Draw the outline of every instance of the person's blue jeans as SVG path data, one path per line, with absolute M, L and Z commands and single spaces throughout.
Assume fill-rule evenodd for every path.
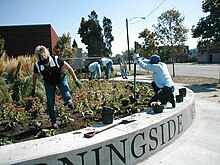
M 106 79 L 110 79 L 111 67 L 112 69 L 113 62 L 111 60 L 108 64 L 107 62 L 107 67 L 105 71 Z
M 93 72 L 91 74 L 92 79 L 95 79 L 96 77 L 96 73 L 98 75 L 98 79 L 102 78 L 101 77 L 101 72 L 100 65 L 97 65 L 96 70 Z
M 127 77 L 127 73 L 126 69 L 121 69 L 121 74 L 122 78 L 126 78 Z
M 63 80 L 57 85 L 48 84 L 47 82 L 44 82 L 45 89 L 46 93 L 47 101 L 47 107 L 51 121 L 52 122 L 56 122 L 56 114 L 55 97 L 56 87 L 58 87 L 63 98 L 65 102 L 66 103 L 70 103 L 72 102 L 72 98 L 69 87 L 67 79 L 67 76 L 65 76 Z

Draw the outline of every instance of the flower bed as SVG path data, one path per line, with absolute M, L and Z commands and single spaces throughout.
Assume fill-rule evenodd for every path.
M 64 103 L 58 91 L 56 96 L 57 118 L 59 129 L 51 129 L 51 124 L 46 110 L 45 99 L 44 97 L 36 97 L 34 98 L 30 97 L 11 103 L 2 104 L 0 108 L 0 145 L 4 145 L 33 139 L 51 136 L 59 134 L 102 123 L 101 117 L 102 109 L 106 106 L 114 109 L 114 118 L 120 118 L 141 111 L 145 107 L 147 107 L 147 103 L 149 99 L 153 94 L 153 90 L 149 84 L 137 84 L 136 91 L 136 98 L 134 98 L 133 84 L 126 82 L 116 82 L 104 80 L 95 80 L 87 81 L 83 81 L 83 89 L 78 89 L 74 88 L 73 93 L 74 110 L 69 109 Z

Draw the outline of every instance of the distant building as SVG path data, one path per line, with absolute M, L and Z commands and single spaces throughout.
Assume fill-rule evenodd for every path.
M 218 47 L 216 48 L 199 48 L 198 51 L 198 63 L 220 63 L 220 48 Z
M 196 48 L 197 49 L 193 49 L 192 48 L 191 53 L 189 56 L 190 59 L 196 59 L 197 61 L 198 56 L 197 58 L 198 53 L 198 49 Z
M 181 62 L 179 63 L 185 62 L 189 62 L 189 46 L 185 46 L 180 53 L 181 54 L 176 55 L 176 62 Z
M 0 26 L 0 36 L 4 38 L 5 42 L 5 49 L 7 54 L 11 57 L 16 57 L 20 55 L 25 55 L 30 54 L 28 55 L 34 54 L 35 47 L 39 45 L 43 45 L 49 48 L 50 53 L 52 53 L 58 39 L 58 36 L 50 24 L 44 24 L 42 25 L 28 25 L 8 26 Z

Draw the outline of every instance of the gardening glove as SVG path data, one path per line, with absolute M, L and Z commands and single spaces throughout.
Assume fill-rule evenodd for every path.
M 138 58 L 140 57 L 139 54 L 134 54 L 133 57 L 134 63 L 138 63 Z
M 76 86 L 80 89 L 82 88 L 82 82 L 81 84 L 80 80 L 76 79 L 75 82 Z
M 34 97 L 35 93 L 35 89 L 32 89 L 30 96 L 33 97 Z

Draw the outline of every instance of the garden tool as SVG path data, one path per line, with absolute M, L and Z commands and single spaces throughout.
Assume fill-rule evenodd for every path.
M 84 134 L 85 139 L 86 138 L 90 138 L 97 134 L 109 129 L 121 124 L 127 124 L 131 122 L 134 122 L 136 120 L 122 120 L 122 121 L 109 125 L 109 126 L 102 129 L 89 132 Z

